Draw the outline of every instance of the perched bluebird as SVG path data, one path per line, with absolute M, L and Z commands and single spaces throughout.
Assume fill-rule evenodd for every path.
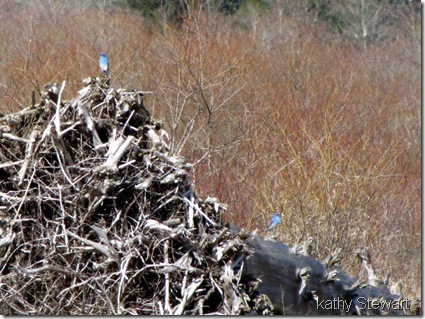
M 108 59 L 105 53 L 103 51 L 101 54 L 100 52 L 99 65 L 102 70 L 108 77 L 109 79 L 109 66 Z
M 280 220 L 279 214 L 277 213 L 276 212 L 271 220 L 269 227 L 266 230 L 266 232 L 275 227 L 279 224 Z

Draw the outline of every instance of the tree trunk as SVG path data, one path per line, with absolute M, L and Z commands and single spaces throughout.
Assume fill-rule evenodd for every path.
M 273 312 L 277 315 L 326 315 L 359 314 L 377 315 L 381 314 L 402 315 L 410 306 L 409 302 L 400 295 L 392 294 L 388 288 L 381 283 L 374 286 L 368 283 L 364 284 L 357 282 L 342 272 L 339 266 L 328 261 L 319 261 L 309 256 L 294 254 L 297 249 L 291 248 L 277 241 L 265 240 L 256 235 L 253 239 L 248 240 L 248 245 L 255 250 L 254 254 L 245 261 L 242 279 L 247 281 L 257 278 L 261 280 L 258 285 L 258 293 L 267 295 L 273 306 Z M 331 268 L 326 267 L 327 263 Z

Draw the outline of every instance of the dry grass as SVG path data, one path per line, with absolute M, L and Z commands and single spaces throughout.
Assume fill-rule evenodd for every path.
M 66 80 L 68 92 L 74 94 L 80 79 L 97 73 L 98 52 L 106 51 L 110 60 L 113 85 L 156 91 L 147 101 L 146 106 L 156 117 L 163 118 L 172 137 L 172 148 L 196 164 L 193 176 L 199 194 L 217 196 L 230 205 L 233 213 L 228 220 L 250 229 L 263 229 L 274 211 L 282 211 L 281 240 L 293 244 L 313 235 L 317 241 L 317 254 L 322 256 L 335 247 L 342 247 L 345 253 L 344 268 L 356 276 L 359 267 L 352 253 L 361 246 L 369 247 L 377 267 L 382 275 L 388 270 L 392 271 L 392 282 L 402 280 L 408 293 L 415 296 L 420 294 L 421 237 L 420 142 L 420 47 L 418 22 L 406 19 L 406 26 L 390 41 L 373 44 L 365 50 L 361 44 L 347 43 L 328 33 L 320 24 L 312 25 L 306 18 L 278 16 L 279 10 L 259 13 L 252 11 L 248 17 L 226 17 L 194 11 L 179 31 L 167 24 L 152 26 L 135 13 L 97 8 L 72 8 L 65 4 L 45 6 L 11 7 L 1 12 L 0 53 L 0 103 L 2 112 L 12 111 L 30 103 L 30 96 L 21 93 L 36 90 L 48 82 Z

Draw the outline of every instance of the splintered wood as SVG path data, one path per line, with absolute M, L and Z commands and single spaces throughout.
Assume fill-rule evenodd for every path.
M 193 193 L 189 174 L 191 167 L 182 157 L 171 153 L 167 141 L 167 134 L 159 121 L 153 119 L 143 105 L 145 92 L 111 88 L 106 77 L 84 79 L 84 86 L 72 101 L 62 100 L 67 83 L 48 85 L 42 93 L 40 103 L 0 119 L 0 313 L 4 315 L 39 314 L 59 315 L 96 314 L 265 314 L 271 312 L 272 306 L 266 297 L 240 282 L 242 262 L 251 254 L 245 240 L 239 233 L 232 233 L 220 222 L 226 207 L 213 198 L 202 200 Z

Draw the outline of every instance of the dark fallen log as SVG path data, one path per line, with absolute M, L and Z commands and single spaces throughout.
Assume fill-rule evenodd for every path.
M 256 278 L 260 279 L 258 286 L 258 293 L 267 295 L 273 306 L 273 313 L 284 315 L 338 315 L 345 314 L 378 315 L 383 314 L 398 315 L 407 314 L 412 305 L 410 300 L 408 300 L 401 295 L 391 293 L 387 286 L 380 282 L 359 283 L 343 273 L 339 266 L 335 264 L 328 268 L 330 257 L 321 262 L 309 256 L 293 255 L 295 250 L 277 241 L 265 240 L 257 236 L 247 241 L 248 245 L 256 251 L 252 256 L 246 260 L 243 271 L 242 282 L 252 280 Z M 371 266 L 369 257 L 368 267 Z

